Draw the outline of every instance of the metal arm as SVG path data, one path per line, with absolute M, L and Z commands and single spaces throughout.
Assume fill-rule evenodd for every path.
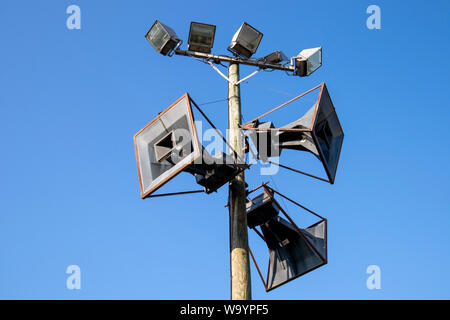
M 252 60 L 248 60 L 235 57 L 231 57 L 222 55 L 217 55 L 205 53 L 190 51 L 186 50 L 176 49 L 175 52 L 176 55 L 187 56 L 193 57 L 210 60 L 217 63 L 221 61 L 232 63 L 236 63 L 240 64 L 253 66 L 257 67 L 261 69 L 268 69 L 281 70 L 290 72 L 294 72 L 295 68 L 293 65 L 270 64 L 263 61 Z

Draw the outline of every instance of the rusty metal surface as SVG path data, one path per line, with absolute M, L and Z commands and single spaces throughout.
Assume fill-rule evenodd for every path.
M 317 153 L 313 152 L 321 161 L 328 179 L 325 179 L 309 173 L 278 163 L 265 159 L 270 163 L 295 172 L 332 184 L 334 183 L 339 162 L 344 137 L 344 133 L 338 118 L 332 101 L 325 83 L 321 84 L 295 97 L 284 103 L 241 125 L 242 130 L 265 132 L 303 132 L 311 137 Z M 268 127 L 257 128 L 257 123 L 259 119 L 279 109 L 317 89 L 320 89 L 317 99 L 313 107 L 314 111 L 311 122 L 307 128 L 290 128 L 282 127 L 278 128 Z M 318 138 L 323 137 L 316 131 L 318 119 L 322 111 L 327 108 L 331 110 L 326 116 L 321 118 L 320 122 L 322 128 L 329 128 L 330 123 L 334 125 L 335 131 L 339 134 L 330 134 L 333 140 L 332 149 L 328 144 L 327 157 L 324 153 L 323 147 Z M 261 159 L 258 151 L 257 159 Z M 280 152 L 286 148 L 280 147 Z
M 141 172 L 136 137 L 148 127 L 159 119 L 179 102 L 185 98 L 188 106 L 189 115 L 189 119 L 192 127 L 192 133 L 194 136 L 193 142 L 194 148 L 193 152 L 195 152 L 192 162 L 193 162 L 202 156 L 200 149 L 196 130 L 194 122 L 194 117 L 192 113 L 192 108 L 190 104 L 191 99 L 188 93 L 185 93 L 167 108 L 163 111 L 155 118 L 144 127 L 135 134 L 133 138 L 134 140 L 135 149 L 138 171 L 140 190 L 141 194 L 141 198 L 144 199 L 164 185 L 166 183 L 185 169 L 191 163 L 188 163 L 177 170 L 173 172 L 173 174 L 162 181 L 150 189 L 146 192 L 143 191 L 143 182 L 141 176 Z
M 150 197 L 157 197 L 170 196 L 181 195 L 188 194 L 199 193 L 203 193 L 206 191 L 202 190 L 193 190 L 191 191 L 185 191 L 169 193 L 159 194 L 154 194 L 147 196 Z
M 229 148 L 237 155 L 236 151 L 231 146 L 225 138 L 206 115 L 203 111 L 187 93 L 186 93 L 178 99 L 162 112 L 143 128 L 134 135 L 134 142 L 138 171 L 140 191 L 141 193 L 141 198 L 159 197 L 169 195 L 173 195 L 190 193 L 194 193 L 190 191 L 177 192 L 158 194 L 160 195 L 151 195 L 170 180 L 183 171 L 185 171 L 199 159 L 202 155 L 199 141 L 194 121 L 194 116 L 192 108 L 194 106 L 212 127 L 220 136 Z M 179 103 L 182 99 L 186 100 L 188 116 L 192 132 L 192 142 L 194 147 L 192 152 L 193 156 L 191 160 L 182 166 L 181 166 L 172 172 L 166 177 L 144 192 L 143 178 L 141 170 L 140 158 L 137 143 L 137 136 L 150 126 L 157 121 L 167 112 Z M 233 159 L 236 170 L 236 174 L 239 174 L 249 167 L 241 158 L 235 158 Z M 214 190 L 204 190 L 208 193 L 212 192 L 234 179 L 234 176 L 230 176 L 215 187 Z
M 298 99 L 319 88 L 323 88 L 321 87 L 325 84 L 323 83 L 321 83 L 321 84 L 299 95 L 276 107 L 257 117 L 245 123 L 244 124 L 244 125 L 248 125 L 253 122 L 275 111 L 281 108 Z

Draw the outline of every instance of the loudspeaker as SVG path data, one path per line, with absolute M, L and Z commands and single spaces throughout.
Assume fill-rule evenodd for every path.
M 272 122 L 260 122 L 258 119 L 252 122 L 246 127 L 254 130 L 250 130 L 250 136 L 258 151 L 258 157 L 263 161 L 267 161 L 269 157 L 280 156 L 282 150 L 287 149 L 311 152 L 322 162 L 328 177 L 330 183 L 334 183 L 344 136 L 344 134 L 334 107 L 325 83 L 320 86 L 320 92 L 316 102 L 303 117 L 280 128 L 276 128 Z
M 281 207 L 274 198 L 272 192 L 265 188 L 265 192 L 247 203 L 247 216 L 248 226 L 253 229 L 258 226 L 261 228 L 262 236 L 269 250 L 269 259 L 267 277 L 265 281 L 260 272 L 260 275 L 267 291 L 274 289 L 327 263 L 327 221 L 323 218 L 318 222 L 305 229 L 300 229 L 292 220 Z M 289 220 L 289 222 L 279 216 L 280 209 Z
M 212 156 L 207 152 L 198 139 L 191 102 L 195 103 L 186 93 L 149 123 L 134 136 L 134 140 L 140 185 L 141 197 L 146 198 L 181 172 L 187 172 L 194 175 L 198 184 L 204 187 L 205 193 L 211 193 L 233 178 L 240 172 L 240 168 L 236 165 L 231 157 L 222 153 Z
M 263 193 L 251 200 L 246 203 L 247 220 L 247 224 L 249 228 L 253 228 L 262 225 L 270 219 L 276 217 L 279 213 L 280 209 L 278 205 L 273 198 L 273 193 L 266 189 Z
M 297 230 L 291 223 L 278 216 L 271 219 L 260 227 L 269 250 L 269 269 L 267 281 L 267 292 L 283 284 L 309 272 L 325 264 L 326 248 L 325 241 L 325 220 L 306 229 Z

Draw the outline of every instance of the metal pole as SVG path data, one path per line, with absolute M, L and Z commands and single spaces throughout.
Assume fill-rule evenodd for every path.
M 251 300 L 251 284 L 249 258 L 246 207 L 246 189 L 244 172 L 241 172 L 231 183 L 229 189 L 229 194 L 230 252 L 231 297 L 232 300 Z M 244 159 L 244 138 L 239 127 L 242 123 L 240 93 L 240 85 L 235 85 L 239 80 L 239 63 L 231 62 L 228 69 L 228 77 L 230 81 L 228 85 L 228 96 L 229 140 L 231 147 L 236 151 L 238 159 Z

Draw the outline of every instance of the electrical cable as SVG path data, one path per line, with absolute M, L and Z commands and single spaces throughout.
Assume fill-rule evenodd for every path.
M 225 99 L 216 100 L 203 103 L 198 104 L 198 106 L 208 105 L 209 104 L 213 104 L 225 101 L 227 101 L 230 99 L 228 98 L 223 98 Z

